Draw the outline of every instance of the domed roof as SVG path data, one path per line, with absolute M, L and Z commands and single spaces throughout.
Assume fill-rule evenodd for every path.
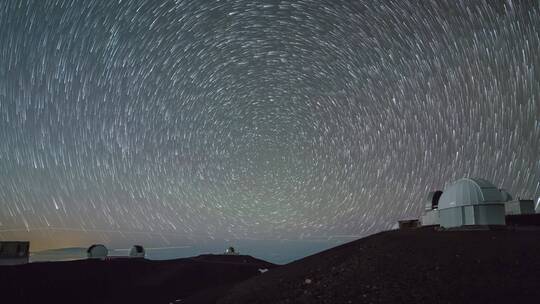
M 108 250 L 104 245 L 100 244 L 94 244 L 87 249 L 87 252 L 88 258 L 102 258 L 102 259 L 106 258 L 108 254 Z
M 445 189 L 439 201 L 439 209 L 444 209 L 467 205 L 472 205 L 496 202 L 505 202 L 505 197 L 497 187 L 487 180 L 475 178 L 462 178 L 445 188 Z
M 145 257 L 145 251 L 143 246 L 139 245 L 134 245 L 131 249 L 129 253 L 129 256 L 132 257 Z

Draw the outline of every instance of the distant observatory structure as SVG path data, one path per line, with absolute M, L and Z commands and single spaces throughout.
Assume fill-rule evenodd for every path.
M 230 246 L 232 247 L 227 248 L 227 249 L 224 254 L 227 255 L 239 255 L 239 252 L 236 251 L 234 247 Z
M 424 206 L 424 213 L 421 218 L 422 226 L 439 226 L 443 228 L 451 228 L 473 226 L 498 226 L 507 225 L 508 220 L 511 225 L 522 223 L 531 223 L 536 220 L 530 219 L 538 210 L 538 206 L 535 205 L 533 200 L 513 199 L 512 195 L 507 191 L 499 188 L 492 183 L 484 179 L 476 178 L 461 178 L 448 186 L 442 191 L 438 190 L 429 193 Z M 527 215 L 529 220 L 524 220 Z
M 134 258 L 144 258 L 145 256 L 145 251 L 143 246 L 139 245 L 133 245 L 129 253 L 129 257 Z
M 89 259 L 100 259 L 102 260 L 106 259 L 108 254 L 108 250 L 104 245 L 100 244 L 94 244 L 87 249 L 87 255 Z
M 30 243 L 27 241 L 0 241 L 0 265 L 16 265 L 25 264 L 29 262 L 29 253 Z

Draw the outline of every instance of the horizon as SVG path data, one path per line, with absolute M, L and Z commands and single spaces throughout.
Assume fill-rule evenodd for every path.
M 209 240 L 205 242 L 190 243 L 189 245 L 178 246 L 148 247 L 143 244 L 137 243 L 132 244 L 142 245 L 146 252 L 146 258 L 150 260 L 167 260 L 183 258 L 188 258 L 207 254 L 222 255 L 227 247 L 232 246 L 242 255 L 247 255 L 279 265 L 286 264 L 361 238 L 349 238 L 345 239 L 292 240 L 275 239 L 271 240 L 232 240 L 228 241 L 220 240 Z M 87 259 L 86 250 L 90 245 L 82 246 L 63 247 L 37 250 L 30 247 L 30 262 L 57 261 Z M 109 249 L 109 257 L 122 257 L 126 256 L 131 247 L 122 248 L 105 246 Z M 76 252 L 69 251 L 74 249 Z

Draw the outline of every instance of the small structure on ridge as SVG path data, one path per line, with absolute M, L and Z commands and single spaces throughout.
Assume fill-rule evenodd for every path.
M 26 241 L 0 241 L 0 265 L 14 265 L 27 264 L 29 261 L 29 254 L 30 242 Z
M 399 220 L 398 222 L 399 228 L 400 230 L 407 229 L 414 229 L 420 227 L 420 221 L 417 219 L 407 219 L 403 220 Z
M 129 256 L 132 258 L 144 258 L 145 256 L 145 251 L 143 246 L 139 245 L 133 245 L 129 253 Z
M 108 250 L 104 245 L 100 244 L 94 244 L 87 249 L 87 257 L 90 259 L 99 259 L 104 260 L 106 259 L 108 254 Z
M 508 199 L 505 204 L 505 211 L 507 215 L 530 214 L 535 214 L 535 205 L 533 200 L 525 200 L 518 197 L 515 201 L 510 194 L 504 190 L 501 190 Z
M 227 249 L 224 254 L 227 255 L 239 255 L 239 252 L 236 251 L 234 247 L 230 246 L 232 247 L 227 248 Z

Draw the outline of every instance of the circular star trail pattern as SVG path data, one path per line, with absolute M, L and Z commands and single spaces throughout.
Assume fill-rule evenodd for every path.
M 0 5 L 0 230 L 70 229 L 92 231 L 171 233 L 195 238 L 303 238 L 342 235 L 363 235 L 391 227 L 397 219 L 420 215 L 426 194 L 462 176 L 484 177 L 517 196 L 532 198 L 539 194 L 540 116 L 540 12 L 537 1 L 254 1 L 7 1 Z

